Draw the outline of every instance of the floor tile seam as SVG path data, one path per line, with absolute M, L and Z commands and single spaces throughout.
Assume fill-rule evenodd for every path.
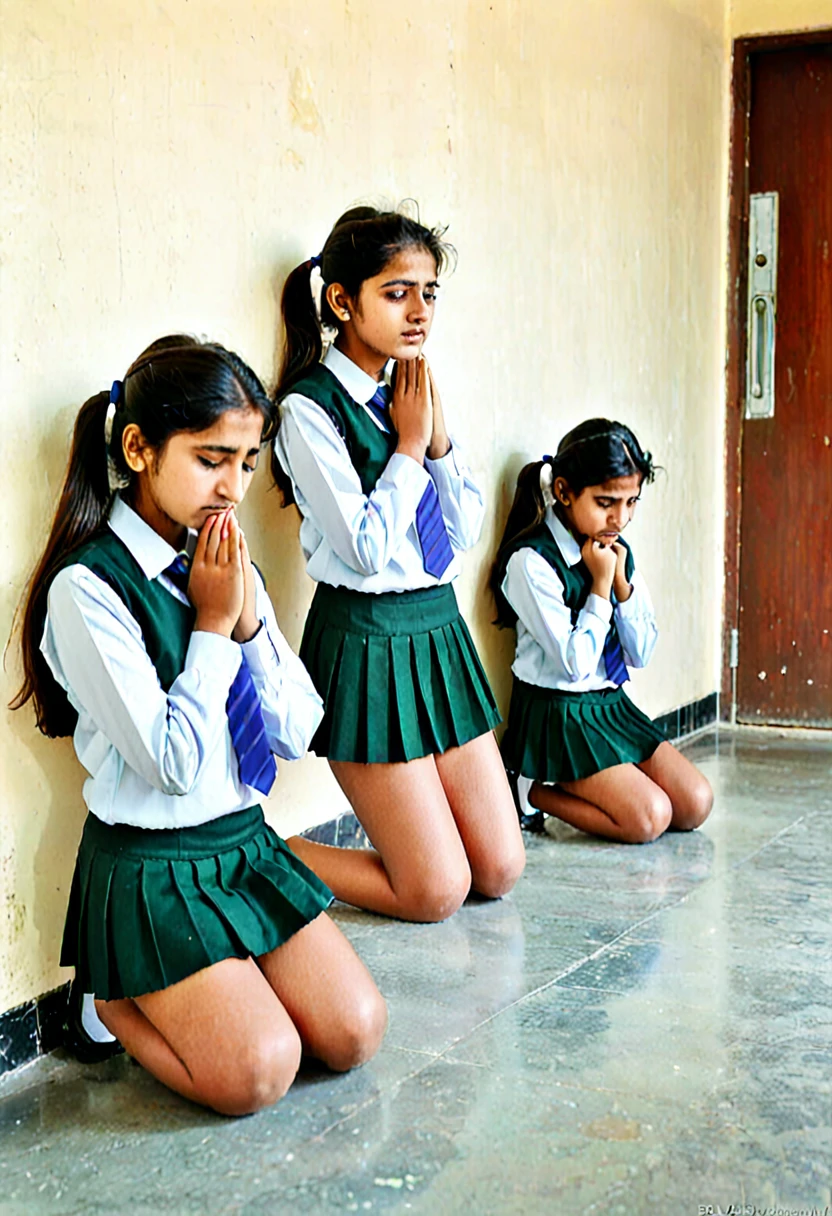
M 735 862 L 730 867 L 731 872 L 746 865 L 760 855 L 799 825 L 803 824 L 806 820 L 806 815 L 802 815 L 788 824 L 751 853 Z
M 403 1054 L 413 1054 L 423 1056 L 427 1056 L 435 1059 L 439 1056 L 438 1052 L 427 1049 L 421 1049 L 404 1047 L 398 1044 L 385 1045 L 387 1050 L 391 1050 L 399 1052 Z

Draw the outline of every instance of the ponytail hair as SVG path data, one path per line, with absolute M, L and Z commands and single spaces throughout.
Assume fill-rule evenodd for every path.
M 338 219 L 324 244 L 321 254 L 304 261 L 289 274 L 282 293 L 281 309 L 284 332 L 283 352 L 274 398 L 279 404 L 322 357 L 325 333 L 337 332 L 341 324 L 327 301 L 326 290 L 332 284 L 339 283 L 353 300 L 357 299 L 364 281 L 381 273 L 394 257 L 407 248 L 422 248 L 434 258 L 437 276 L 455 263 L 455 249 L 443 240 L 445 228 L 428 228 L 402 210 L 382 211 L 370 206 L 359 206 L 350 209 Z M 272 474 L 286 507 L 294 501 L 292 486 L 273 449 L 271 459 Z M 313 293 L 312 274 L 320 266 L 321 287 L 319 312 Z
M 187 335 L 169 335 L 151 344 L 128 369 L 123 382 L 115 382 L 112 392 L 99 392 L 83 405 L 76 419 L 67 470 L 46 547 L 32 576 L 20 614 L 20 638 L 24 675 L 22 685 L 9 705 L 16 710 L 33 700 L 38 728 L 51 738 L 72 734 L 78 716 L 54 678 L 39 648 L 46 620 L 48 594 L 52 581 L 74 551 L 105 530 L 115 488 L 122 488 L 128 500 L 133 476 L 123 454 L 122 435 L 127 424 L 136 424 L 148 445 L 159 453 L 172 435 L 180 431 L 201 431 L 213 425 L 222 413 L 231 408 L 256 408 L 263 416 L 263 441 L 271 438 L 275 409 L 257 376 L 240 357 L 217 344 L 203 343 Z
M 600 417 L 582 422 L 561 440 L 556 453 L 526 465 L 519 474 L 516 491 L 489 580 L 497 607 L 496 624 L 501 627 L 514 627 L 516 616 L 501 591 L 509 559 L 525 538 L 532 534 L 545 519 L 547 508 L 551 506 L 559 513 L 551 490 L 556 478 L 562 478 L 576 497 L 589 485 L 599 485 L 618 478 L 638 474 L 642 485 L 654 481 L 656 469 L 650 452 L 643 449 L 632 430 L 624 424 Z

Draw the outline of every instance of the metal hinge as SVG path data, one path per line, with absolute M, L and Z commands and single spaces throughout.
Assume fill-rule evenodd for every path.
M 729 651 L 729 669 L 733 670 L 738 668 L 739 636 L 739 632 L 737 628 L 733 628 L 730 632 Z

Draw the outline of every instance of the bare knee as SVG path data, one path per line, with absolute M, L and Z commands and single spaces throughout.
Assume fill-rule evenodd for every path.
M 697 772 L 697 781 L 686 791 L 683 803 L 674 807 L 673 820 L 673 827 L 681 831 L 693 830 L 699 827 L 707 818 L 712 810 L 714 797 L 711 786 L 705 777 Z
M 431 923 L 441 922 L 455 913 L 466 899 L 471 887 L 471 877 L 470 870 L 466 869 L 454 874 L 428 875 L 399 895 L 400 913 L 404 919 L 420 922 Z
M 524 871 L 526 859 L 522 843 L 520 849 L 498 858 L 490 859 L 486 865 L 477 867 L 474 876 L 474 887 L 478 893 L 488 898 L 499 898 L 510 892 Z
M 632 843 L 648 843 L 655 840 L 664 833 L 671 824 L 673 809 L 667 794 L 656 785 L 628 818 L 625 827 L 625 841 Z
M 327 1042 L 319 1053 L 322 1062 L 335 1071 L 344 1072 L 364 1064 L 375 1055 L 386 1033 L 388 1019 L 386 1001 L 374 987 L 368 987 L 367 991 L 351 1002 L 351 1006 L 334 1030 L 331 1041 Z
M 295 1031 L 263 1035 L 258 1041 L 242 1044 L 227 1062 L 225 1076 L 206 1078 L 201 1085 L 197 1082 L 201 1100 L 221 1114 L 236 1116 L 250 1114 L 273 1104 L 283 1097 L 293 1082 L 300 1064 L 301 1048 L 300 1038 Z

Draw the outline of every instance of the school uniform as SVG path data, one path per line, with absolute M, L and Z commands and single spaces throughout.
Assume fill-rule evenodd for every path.
M 396 451 L 398 439 L 386 413 L 375 406 L 380 384 L 332 346 L 322 361 L 298 381 L 283 401 L 275 453 L 291 481 L 302 518 L 300 537 L 309 575 L 319 583 L 305 626 L 300 653 L 325 704 L 325 716 L 311 743 L 311 750 L 335 760 L 380 763 L 407 761 L 461 745 L 491 729 L 501 718 L 468 630 L 460 614 L 452 584 L 460 569 L 459 554 L 477 542 L 484 517 L 484 501 L 455 444 L 444 458 L 419 463 Z M 426 524 L 426 500 L 438 499 L 438 509 Z M 435 550 L 445 548 L 443 561 L 434 562 Z
M 51 584 L 41 652 L 77 716 L 73 745 L 88 774 L 83 791 L 88 812 L 71 888 L 60 964 L 74 966 L 79 989 L 108 1000 L 160 990 L 224 958 L 264 954 L 280 945 L 328 906 L 333 896 L 266 823 L 258 800 L 262 789 L 244 781 L 227 703 L 246 663 L 260 704 L 268 765 L 255 779 L 268 784 L 274 774 L 274 756 L 292 760 L 302 755 L 322 715 L 321 703 L 302 664 L 282 637 L 263 582 L 255 570 L 257 635 L 242 645 L 217 634 L 194 630 L 195 611 L 171 570 L 177 553 L 118 496 L 106 530 L 72 553 Z
M 655 618 L 648 590 L 627 548 L 626 576 L 633 589 L 623 604 L 591 593 L 592 577 L 582 559 L 579 544 L 550 507 L 542 524 L 514 544 L 500 590 L 516 618 L 517 642 L 513 671 L 514 679 L 507 728 L 501 746 L 506 769 L 528 779 L 549 783 L 580 780 L 617 764 L 641 762 L 651 756 L 665 736 L 627 696 L 622 685 L 627 678 L 627 667 L 644 667 L 651 657 L 657 637 Z

